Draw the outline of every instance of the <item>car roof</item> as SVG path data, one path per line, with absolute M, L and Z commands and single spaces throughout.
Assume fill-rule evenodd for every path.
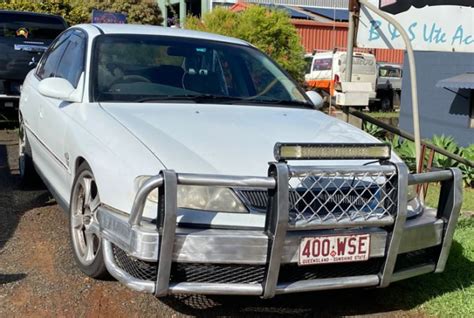
M 336 57 L 347 54 L 346 53 L 346 51 L 335 51 L 337 52 L 329 51 L 326 51 L 322 52 L 317 52 L 314 54 L 312 55 L 316 58 L 323 58 Z M 375 57 L 374 55 L 370 53 L 360 52 L 354 52 L 353 55 L 356 56 L 363 56 L 367 58 L 368 57 Z
M 43 16 L 60 18 L 60 19 L 64 20 L 65 19 L 61 16 L 56 14 L 42 13 L 26 11 L 7 10 L 0 10 L 0 14 L 6 13 L 7 14 L 15 14 L 33 16 Z
M 377 63 L 379 67 L 388 67 L 399 68 L 403 68 L 403 65 L 401 64 L 391 63 L 383 62 L 379 62 Z
M 151 35 L 157 35 L 181 37 L 210 40 L 223 42 L 244 45 L 249 46 L 249 42 L 234 38 L 211 33 L 188 30 L 177 28 L 148 25 L 130 24 L 91 24 L 98 28 L 103 34 L 128 34 Z

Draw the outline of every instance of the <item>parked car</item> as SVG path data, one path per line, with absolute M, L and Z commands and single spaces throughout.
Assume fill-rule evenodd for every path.
M 395 105 L 400 106 L 400 102 L 402 85 L 402 80 L 403 66 L 399 64 L 385 63 L 377 63 L 378 76 L 377 79 L 377 85 L 376 89 L 377 93 L 377 98 L 379 101 L 378 105 L 376 105 L 376 110 L 388 111 L 393 110 Z
M 313 54 L 307 54 L 305 58 L 310 66 L 305 75 L 305 81 L 308 87 L 310 87 L 325 95 L 334 96 L 336 91 L 341 82 L 345 81 L 346 67 L 346 52 L 340 51 L 329 51 L 325 52 L 320 52 Z M 374 102 L 376 95 L 376 85 L 377 75 L 376 60 L 374 54 L 355 52 L 353 58 L 352 82 L 363 82 L 370 83 L 372 90 L 369 94 L 369 98 Z
M 24 79 L 29 71 L 34 68 L 49 44 L 63 31 L 67 28 L 67 24 L 62 17 L 54 15 L 28 12 L 8 11 L 0 10 L 0 110 L 5 107 L 17 107 L 20 94 L 20 89 Z
M 161 296 L 174 293 L 253 295 L 269 298 L 277 294 L 354 287 L 385 287 L 392 282 L 426 273 L 444 271 L 461 203 L 461 174 L 455 169 L 413 175 L 387 145 L 358 129 L 316 110 L 323 100 L 314 92 L 306 93 L 267 56 L 246 42 L 218 35 L 154 26 L 90 24 L 72 27 L 58 37 L 45 53 L 36 69 L 28 74 L 22 91 L 20 107 L 20 174 L 25 183 L 38 173 L 68 215 L 73 254 L 80 269 L 90 277 L 100 277 L 108 273 L 131 288 Z M 438 210 L 423 206 L 412 186 L 428 181 L 439 181 L 443 184 Z

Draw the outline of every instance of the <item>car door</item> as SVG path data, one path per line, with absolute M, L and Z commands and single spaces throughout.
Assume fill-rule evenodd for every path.
M 44 141 L 46 150 L 43 157 L 44 161 L 42 166 L 44 175 L 62 198 L 67 200 L 70 174 L 69 159 L 68 154 L 64 151 L 65 139 L 69 121 L 77 107 L 77 103 L 72 103 L 49 97 L 43 96 L 38 100 L 38 135 L 39 139 Z M 65 48 L 59 51 L 59 58 L 56 67 L 49 77 L 58 77 L 63 78 L 70 82 L 73 87 L 82 91 L 83 81 L 81 76 L 84 71 L 84 61 L 86 42 L 86 37 L 82 30 L 76 29 L 71 31 L 69 35 L 61 45 Z M 47 64 L 48 60 L 44 62 Z
M 40 118 L 46 97 L 40 94 L 38 88 L 39 82 L 45 78 L 54 77 L 60 60 L 67 46 L 67 40 L 71 34 L 71 31 L 66 31 L 59 36 L 49 47 L 41 59 L 34 73 L 34 76 L 28 76 L 22 94 L 23 103 L 22 112 L 23 117 L 27 130 L 27 134 L 30 144 L 34 162 L 42 175 L 46 169 L 47 161 L 50 156 L 49 151 L 48 141 L 40 136 L 39 128 Z

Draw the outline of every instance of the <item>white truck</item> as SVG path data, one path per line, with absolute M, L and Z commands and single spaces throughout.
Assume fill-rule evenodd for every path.
M 378 73 L 376 89 L 377 94 L 377 98 L 380 102 L 375 105 L 376 109 L 384 111 L 393 110 L 394 106 L 400 106 L 400 101 L 402 85 L 402 80 L 403 66 L 399 64 L 385 63 L 378 63 L 377 66 Z
M 325 96 L 335 96 L 336 91 L 340 89 L 340 83 L 345 80 L 346 64 L 346 52 L 338 51 L 330 51 L 312 54 L 307 54 L 305 57 L 308 63 L 308 69 L 305 78 L 306 85 L 310 88 L 315 90 Z M 373 54 L 356 52 L 353 57 L 353 61 L 352 82 L 359 82 L 370 83 L 372 90 L 369 94 L 369 99 L 375 102 L 376 94 L 377 68 L 375 56 Z

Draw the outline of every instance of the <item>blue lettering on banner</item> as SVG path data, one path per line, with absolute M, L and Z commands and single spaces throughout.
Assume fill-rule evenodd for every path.
M 430 44 L 441 44 L 446 43 L 450 40 L 452 45 L 474 45 L 474 34 L 469 34 L 461 24 L 455 30 L 453 34 L 448 34 L 444 28 L 436 23 L 426 24 L 421 24 L 418 22 L 412 22 L 406 30 L 411 41 L 420 41 Z M 368 41 L 375 41 L 380 39 L 383 32 L 388 31 L 386 36 L 393 40 L 398 39 L 401 35 L 392 24 L 385 24 L 380 20 L 371 20 L 370 25 Z
M 374 20 L 370 21 L 371 25 L 369 33 L 369 41 L 377 40 L 379 37 L 380 39 L 379 30 L 382 23 L 382 22 L 377 20 Z
M 419 23 L 416 22 L 412 23 L 408 29 L 408 32 L 410 41 L 413 41 L 416 37 L 415 32 L 414 34 L 414 29 L 418 24 Z
M 388 29 L 391 35 L 391 40 L 393 40 L 401 36 L 400 35 L 400 34 L 398 30 L 391 24 L 389 24 L 388 27 Z

